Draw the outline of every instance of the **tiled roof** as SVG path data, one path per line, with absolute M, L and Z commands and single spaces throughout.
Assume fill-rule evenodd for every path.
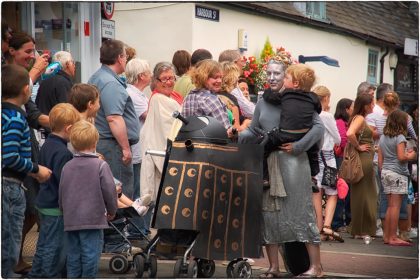
M 230 2 L 230 5 L 246 9 L 255 13 L 264 14 L 296 22 L 304 23 L 315 27 L 351 35 L 373 43 L 393 46 L 398 47 L 403 47 L 405 38 L 409 38 L 418 39 L 419 28 L 418 17 L 418 2 L 374 1 L 326 1 L 327 12 L 326 13 L 327 21 L 324 22 L 311 19 L 307 17 L 297 9 L 293 2 Z M 410 5 L 414 5 L 414 12 L 410 10 Z

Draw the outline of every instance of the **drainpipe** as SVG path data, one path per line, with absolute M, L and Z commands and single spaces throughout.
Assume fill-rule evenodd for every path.
M 383 78 L 384 64 L 384 58 L 388 55 L 389 51 L 389 49 L 390 48 L 386 47 L 386 51 L 382 56 L 380 59 L 380 84 L 384 83 L 383 82 Z

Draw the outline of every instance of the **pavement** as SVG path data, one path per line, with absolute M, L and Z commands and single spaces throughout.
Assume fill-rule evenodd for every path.
M 347 233 L 342 233 L 345 242 L 341 243 L 334 241 L 326 241 L 321 244 L 321 260 L 325 274 L 325 278 L 370 278 L 393 279 L 415 279 L 419 278 L 419 245 L 418 238 L 413 240 L 413 246 L 407 247 L 400 247 L 385 245 L 380 237 L 375 238 L 370 244 L 366 245 L 362 239 L 354 239 Z M 135 278 L 134 268 L 125 274 L 112 274 L 109 269 L 109 261 L 112 256 L 111 254 L 102 254 L 100 264 L 98 278 L 109 279 L 129 279 Z M 25 260 L 31 262 L 35 250 L 38 233 L 35 225 L 31 232 L 29 233 L 25 242 L 23 254 Z M 157 278 L 173 278 L 175 260 L 166 260 L 158 259 Z M 258 278 L 259 275 L 266 271 L 269 266 L 266 256 L 257 259 L 253 258 L 252 271 L 252 278 Z M 226 273 L 227 262 L 221 261 L 216 261 L 216 269 L 212 278 L 227 278 Z M 280 256 L 280 269 L 282 273 L 282 278 L 291 278 L 286 272 Z M 149 276 L 145 272 L 144 279 Z

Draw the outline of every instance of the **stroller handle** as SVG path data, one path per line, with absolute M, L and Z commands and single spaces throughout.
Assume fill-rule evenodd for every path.
M 147 155 L 148 153 L 148 155 L 157 156 L 164 157 L 166 156 L 166 152 L 164 151 L 152 150 L 148 150 L 144 153 Z

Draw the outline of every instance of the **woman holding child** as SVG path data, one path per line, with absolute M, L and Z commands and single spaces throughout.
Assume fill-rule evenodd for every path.
M 268 271 L 260 275 L 261 278 L 276 278 L 280 276 L 278 254 L 279 244 L 296 241 L 305 242 L 310 260 L 310 268 L 301 276 L 314 277 L 324 276 L 320 260 L 320 237 L 316 222 L 312 201 L 311 180 L 310 168 L 307 155 L 305 151 L 321 140 L 324 128 L 318 114 L 313 113 L 313 126 L 302 139 L 296 142 L 283 144 L 280 151 L 273 151 L 277 156 L 280 168 L 270 177 L 281 177 L 284 184 L 284 193 L 273 186 L 263 191 L 262 228 L 262 238 L 267 251 L 270 267 Z M 246 143 L 258 143 L 259 135 L 258 130 L 270 131 L 279 125 L 281 111 L 279 103 L 284 87 L 285 70 L 291 63 L 290 56 L 281 51 L 267 63 L 267 78 L 270 88 L 265 91 L 262 98 L 257 104 L 250 127 L 239 135 L 239 142 Z M 298 169 L 300 170 L 299 176 L 295 176 Z

